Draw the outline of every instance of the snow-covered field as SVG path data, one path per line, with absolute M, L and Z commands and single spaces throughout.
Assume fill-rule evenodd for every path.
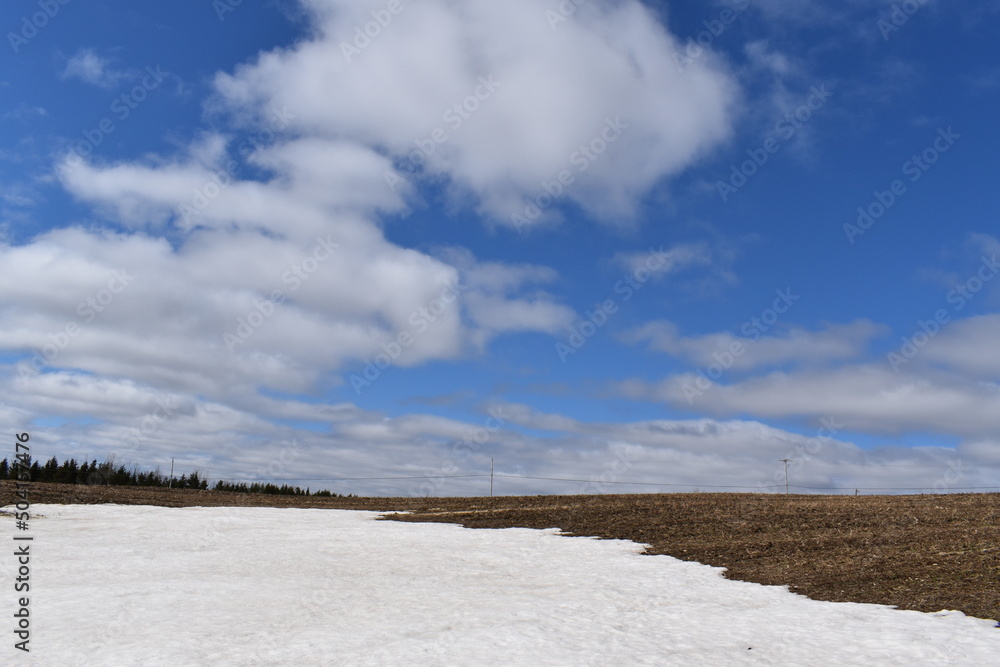
M 779 588 L 722 579 L 719 569 L 662 556 L 642 556 L 636 543 L 563 536 L 529 529 L 469 530 L 453 525 L 375 521 L 376 513 L 326 510 L 251 508 L 183 508 L 34 505 L 31 532 L 31 656 L 13 650 L 14 549 L 4 549 L 1 570 L 5 646 L 0 651 L 1 664 L 61 665 L 739 665 L 990 665 L 1000 660 L 1000 632 L 993 623 L 956 613 L 926 614 L 873 605 L 813 601 Z M 10 516 L 0 522 L 14 532 Z

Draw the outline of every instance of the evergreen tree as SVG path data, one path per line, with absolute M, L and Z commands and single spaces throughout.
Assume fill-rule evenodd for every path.
M 72 458 L 64 462 L 60 467 L 56 479 L 56 481 L 60 483 L 75 483 L 78 472 L 78 464 L 74 458 Z
M 38 477 L 34 479 L 34 481 L 45 482 L 55 482 L 58 475 L 59 464 L 55 456 L 47 461 L 41 469 Z

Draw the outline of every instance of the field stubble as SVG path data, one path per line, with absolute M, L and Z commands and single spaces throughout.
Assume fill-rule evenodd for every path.
M 471 528 L 557 528 L 567 534 L 629 540 L 648 545 L 646 553 L 661 554 L 726 568 L 727 578 L 789 587 L 792 591 L 819 600 L 877 603 L 926 612 L 955 609 L 980 618 L 1000 619 L 1000 494 L 962 494 L 894 496 L 834 496 L 750 494 L 658 494 L 558 496 L 508 496 L 492 498 L 328 498 L 255 495 L 189 490 L 32 484 L 31 503 L 109 503 L 169 506 L 253 506 L 349 509 L 386 512 L 385 519 L 415 522 L 451 522 Z M 2 482 L 4 504 L 14 503 L 13 483 Z

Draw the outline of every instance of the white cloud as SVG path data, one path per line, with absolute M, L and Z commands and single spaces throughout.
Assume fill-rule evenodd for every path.
M 990 314 L 962 320 L 945 325 L 937 335 L 920 351 L 915 359 L 917 363 L 926 361 L 945 365 L 960 371 L 968 376 L 1000 381 L 1000 314 Z
M 483 328 L 483 342 L 488 339 L 487 331 L 539 331 L 553 334 L 569 326 L 575 317 L 572 309 L 557 303 L 552 296 L 543 290 L 535 289 L 519 298 L 512 297 L 526 287 L 555 281 L 558 277 L 555 271 L 546 267 L 531 265 L 518 265 L 495 262 L 477 262 L 470 252 L 461 249 L 449 248 L 441 252 L 442 257 L 461 271 L 469 317 L 473 323 Z
M 142 235 L 103 234 L 75 229 L 54 231 L 25 246 L 0 246 L 0 259 L 9 270 L 0 279 L 5 300 L 0 312 L 0 348 L 13 351 L 42 350 L 55 339 L 64 341 L 57 353 L 35 365 L 45 369 L 78 369 L 221 399 L 267 387 L 283 391 L 306 391 L 326 372 L 341 370 L 349 363 L 370 358 L 382 351 L 381 344 L 407 332 L 412 339 L 395 362 L 404 365 L 464 355 L 503 330 L 552 331 L 569 318 L 569 310 L 542 294 L 521 291 L 537 279 L 531 275 L 500 291 L 477 283 L 459 292 L 449 287 L 460 283 L 460 270 L 428 256 L 392 245 L 371 228 L 349 220 L 338 226 L 333 218 L 330 227 L 335 232 L 307 241 L 271 238 L 249 231 L 198 231 L 175 251 L 166 241 Z M 282 304 L 269 302 L 275 289 L 287 296 Z M 126 276 L 126 285 L 114 281 L 116 273 Z
M 980 250 L 985 256 L 995 256 L 1000 254 L 1000 238 L 995 237 L 987 234 L 977 233 L 970 234 L 969 241 L 972 245 Z
M 821 331 L 810 331 L 794 327 L 780 335 L 762 336 L 755 328 L 751 337 L 740 333 L 722 332 L 698 336 L 686 337 L 681 335 L 677 326 L 669 321 L 654 321 L 625 333 L 619 338 L 628 343 L 647 343 L 650 350 L 666 353 L 690 365 L 703 367 L 718 362 L 717 356 L 729 355 L 734 346 L 744 351 L 732 359 L 731 368 L 741 371 L 770 366 L 779 366 L 790 363 L 809 364 L 820 364 L 832 361 L 856 358 L 865 354 L 870 339 L 886 334 L 889 329 L 866 320 L 859 320 L 846 325 L 829 325 Z
M 45 108 L 37 106 L 29 106 L 21 101 L 16 108 L 6 111 L 0 116 L 5 120 L 16 120 L 20 122 L 28 122 L 38 118 L 43 118 L 49 116 L 48 112 Z
M 61 75 L 64 79 L 75 78 L 92 85 L 106 89 L 111 88 L 126 75 L 122 72 L 116 71 L 109 67 L 110 61 L 97 54 L 92 48 L 82 48 L 68 59 Z
M 661 246 L 655 254 L 657 258 L 663 258 L 662 262 L 650 262 L 653 252 L 618 252 L 613 258 L 613 262 L 633 274 L 639 270 L 650 271 L 653 276 L 668 275 L 695 266 L 707 266 L 712 264 L 713 258 L 712 253 L 708 245 L 704 243 L 686 243 L 674 245 L 665 251 Z M 655 269 L 650 269 L 651 264 L 657 265 Z
M 315 36 L 291 48 L 265 53 L 254 63 L 217 77 L 220 103 L 237 117 L 275 129 L 269 141 L 247 154 L 224 134 L 200 136 L 182 156 L 97 166 L 70 154 L 58 170 L 68 191 L 129 226 L 155 235 L 172 226 L 181 236 L 177 248 L 141 235 L 127 241 L 68 231 L 49 235 L 45 252 L 35 246 L 10 252 L 42 252 L 25 269 L 46 263 L 44 255 L 59 251 L 98 274 L 125 267 L 137 276 L 122 303 L 81 334 L 58 360 L 58 367 L 79 368 L 221 398 L 232 384 L 301 392 L 325 374 L 371 358 L 402 335 L 413 335 L 394 363 L 405 365 L 463 356 L 505 331 L 559 332 L 573 320 L 571 310 L 537 287 L 555 278 L 550 269 L 477 262 L 474 258 L 434 257 L 387 242 L 374 215 L 405 212 L 405 201 L 385 182 L 395 163 L 440 125 L 449 125 L 448 109 L 478 91 L 484 99 L 428 160 L 426 168 L 476 196 L 480 206 L 496 216 L 566 166 L 570 155 L 611 117 L 622 115 L 630 127 L 613 154 L 594 161 L 580 178 L 588 183 L 569 196 L 593 210 L 626 211 L 632 199 L 658 179 L 681 168 L 726 134 L 735 85 L 705 62 L 679 73 L 671 60 L 672 40 L 637 2 L 619 2 L 585 8 L 554 32 L 534 3 L 436 2 L 409 5 L 363 52 L 346 59 L 341 48 L 375 3 L 309 2 L 317 18 Z M 229 355 L 223 340 L 276 288 L 289 296 L 252 335 Z M 318 237 L 334 240 L 342 250 L 290 290 L 287 274 L 305 260 Z M 464 279 L 470 285 L 451 300 L 442 291 Z M 62 323 L 36 315 L 38 329 L 51 331 Z M 250 180 L 244 159 L 267 176 Z M 24 336 L 6 343 L 25 349 Z M 151 323 L 166 320 L 171 325 L 151 330 Z M 53 248 L 71 242 L 72 252 Z
M 803 72 L 802 66 L 787 55 L 778 51 L 770 49 L 766 41 L 755 41 L 745 45 L 744 50 L 751 67 L 773 75 L 777 80 L 790 76 L 801 76 Z
M 974 465 L 979 464 L 1000 467 L 1000 439 L 994 438 L 975 439 L 961 444 L 958 448 L 959 453 L 966 458 L 969 465 Z
M 679 172 L 728 135 L 737 88 L 731 78 L 704 58 L 679 71 L 672 59 L 676 41 L 640 3 L 629 0 L 582 4 L 568 21 L 551 28 L 544 8 L 531 0 L 445 2 L 441 0 L 409 4 L 366 48 L 345 58 L 357 28 L 372 20 L 369 11 L 382 8 L 380 3 L 339 0 L 309 0 L 317 21 L 316 36 L 290 49 L 263 54 L 256 62 L 216 79 L 224 103 L 234 107 L 266 108 L 285 105 L 295 110 L 294 130 L 337 140 L 348 136 L 404 160 L 425 144 L 424 173 L 446 179 L 455 194 L 472 193 L 482 211 L 509 225 L 512 213 L 523 212 L 526 198 L 535 198 L 565 170 L 572 173 L 575 182 L 562 188 L 564 197 L 607 219 L 629 215 L 637 197 L 659 180 Z M 610 118 L 628 126 L 604 151 L 600 137 Z M 581 147 L 592 142 L 602 154 L 591 157 Z M 458 117 L 451 110 L 467 101 L 471 110 Z M 445 139 L 439 144 L 429 138 L 438 127 Z
M 482 419 L 465 421 L 418 413 L 389 417 L 348 404 L 324 406 L 262 398 L 224 403 L 141 387 L 137 384 L 63 372 L 0 383 L 0 414 L 23 424 L 30 415 L 47 416 L 57 411 L 72 422 L 32 431 L 32 441 L 61 459 L 72 456 L 82 461 L 114 455 L 119 460 L 169 468 L 171 458 L 177 458 L 177 475 L 198 467 L 204 476 L 288 480 L 315 488 L 327 486 L 341 492 L 408 496 L 412 494 L 475 495 L 486 492 L 484 477 L 449 477 L 458 474 L 484 475 L 493 456 L 500 474 L 585 480 L 565 482 L 504 477 L 497 480 L 504 493 L 583 493 L 681 489 L 618 485 L 612 482 L 636 482 L 693 487 L 733 486 L 748 490 L 775 490 L 781 485 L 783 469 L 777 458 L 795 458 L 791 483 L 825 487 L 933 487 L 950 468 L 963 471 L 961 486 L 998 484 L 996 446 L 986 439 L 973 439 L 957 448 L 901 448 L 889 446 L 863 449 L 839 436 L 821 431 L 798 434 L 753 421 L 704 419 L 639 421 L 620 423 L 579 421 L 557 413 L 541 413 L 523 405 L 496 403 L 484 407 Z M 431 479 L 312 481 L 318 478 L 407 476 L 428 475 Z M 316 429 L 293 428 L 273 423 L 274 418 L 315 422 Z M 546 431 L 544 438 L 519 432 L 520 427 Z M 27 404 L 27 409 L 6 407 L 12 400 Z
M 557 332 L 572 322 L 573 312 L 545 290 L 560 278 L 550 267 L 480 260 L 461 248 L 432 254 L 394 244 L 382 233 L 380 213 L 404 214 L 413 190 L 390 187 L 385 178 L 439 127 L 448 135 L 426 160 L 423 175 L 504 224 L 562 170 L 575 170 L 563 197 L 605 220 L 625 219 L 648 188 L 684 169 L 729 135 L 738 86 L 713 58 L 700 58 L 680 72 L 673 61 L 675 42 L 645 7 L 632 0 L 586 3 L 553 31 L 542 6 L 529 0 L 410 3 L 370 45 L 347 61 L 341 48 L 383 3 L 308 0 L 315 19 L 311 37 L 216 78 L 217 104 L 239 126 L 195 138 L 182 153 L 100 165 L 70 155 L 56 169 L 66 190 L 130 231 L 123 233 L 74 227 L 52 230 L 21 245 L 0 244 L 0 351 L 28 355 L 27 365 L 1 367 L 0 412 L 22 422 L 60 415 L 73 423 L 41 430 L 48 451 L 90 459 L 114 452 L 141 462 L 178 462 L 218 474 L 265 470 L 283 448 L 294 448 L 296 460 L 279 472 L 286 476 L 361 475 L 411 471 L 436 472 L 455 454 L 453 443 L 484 427 L 427 415 L 383 416 L 347 404 L 321 405 L 272 395 L 308 393 L 378 354 L 403 333 L 411 335 L 394 363 L 404 366 L 472 354 L 495 336 L 512 331 Z M 597 475 L 614 461 L 615 447 L 658 447 L 654 477 L 746 478 L 717 453 L 757 443 L 762 427 L 716 426 L 710 419 L 694 425 L 595 426 L 597 437 L 557 415 L 545 422 L 566 427 L 550 439 L 529 437 L 506 427 L 488 433 L 489 445 L 535 472 Z M 95 51 L 83 49 L 69 60 L 63 75 L 106 87 L 119 77 Z M 243 151 L 235 133 L 271 127 L 276 110 L 285 121 L 257 150 Z M 580 169 L 581 145 L 597 140 L 617 118 L 623 126 L 613 142 Z M 702 263 L 699 247 L 677 246 L 676 268 Z M 344 490 L 407 495 L 410 489 L 386 485 Z M 267 301 L 276 289 L 286 297 L 279 305 Z M 309 422 L 316 428 L 292 428 L 286 421 Z
M 21 207 L 26 207 L 33 206 L 36 201 L 36 195 L 33 189 L 22 184 L 6 184 L 0 186 L 0 199 L 6 204 Z
M 673 375 L 655 384 L 633 380 L 619 384 L 619 391 L 630 397 L 657 400 L 715 415 L 752 414 L 763 419 L 805 418 L 813 421 L 831 415 L 853 430 L 887 434 L 931 432 L 973 438 L 989 437 L 1000 429 L 1000 386 L 989 383 L 976 383 L 954 376 L 930 373 L 895 373 L 886 365 L 848 365 L 837 369 L 776 372 L 729 384 L 707 383 L 696 374 Z
M 678 243 L 666 249 L 652 247 L 644 252 L 618 252 L 612 258 L 612 263 L 637 276 L 647 273 L 654 279 L 683 272 L 688 273 L 682 278 L 675 278 L 671 281 L 680 292 L 692 298 L 701 299 L 717 296 L 724 289 L 739 284 L 739 279 L 732 267 L 741 253 L 740 244 L 754 240 L 754 236 L 746 236 L 737 242 L 719 237 L 707 241 Z M 701 269 L 697 273 L 692 269 Z

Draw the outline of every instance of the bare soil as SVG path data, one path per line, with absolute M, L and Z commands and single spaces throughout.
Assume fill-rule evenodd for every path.
M 472 528 L 559 528 L 566 534 L 630 540 L 648 545 L 646 552 L 725 567 L 728 578 L 774 585 L 787 585 L 792 591 L 819 600 L 877 603 L 928 612 L 955 609 L 980 618 L 1000 619 L 1000 494 L 965 494 L 889 496 L 841 496 L 742 494 L 658 494 L 468 498 L 327 498 L 239 494 L 207 491 L 31 484 L 29 500 L 33 503 L 108 503 L 168 506 L 252 506 L 348 509 L 387 512 L 385 519 L 457 523 Z M 13 482 L 0 482 L 0 506 L 14 503 Z

